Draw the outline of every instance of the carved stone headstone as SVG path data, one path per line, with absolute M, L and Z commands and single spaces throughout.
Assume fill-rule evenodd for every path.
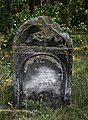
M 15 99 L 14 101 L 18 107 L 23 104 L 24 99 L 25 100 L 32 100 L 36 102 L 37 100 L 41 100 L 51 107 L 52 106 L 59 106 L 63 103 L 67 102 L 68 104 L 70 101 L 71 89 L 72 69 L 72 42 L 68 35 L 69 34 L 64 33 L 57 23 L 51 20 L 46 16 L 39 16 L 41 17 L 34 18 L 29 20 L 22 24 L 18 30 L 17 31 L 13 41 L 13 70 L 14 90 L 14 95 Z

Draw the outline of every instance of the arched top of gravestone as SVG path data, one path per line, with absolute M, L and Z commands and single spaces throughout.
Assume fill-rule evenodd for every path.
M 49 17 L 45 16 L 38 16 L 40 17 L 32 18 L 23 23 L 18 29 L 15 36 L 13 41 L 13 45 L 20 46 L 25 46 L 23 45 L 28 46 L 51 46 L 53 47 L 58 46 L 56 47 L 61 46 L 65 46 L 72 47 L 72 43 L 71 39 L 70 39 L 68 34 L 63 32 L 59 25 L 55 22 L 50 19 Z

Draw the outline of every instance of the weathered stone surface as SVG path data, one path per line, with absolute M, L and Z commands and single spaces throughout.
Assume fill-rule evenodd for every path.
M 57 23 L 51 20 L 46 16 L 42 16 L 35 18 L 31 18 L 31 19 L 27 21 L 23 24 L 22 25 L 18 30 L 14 38 L 14 45 L 30 45 L 34 46 L 33 45 L 37 46 L 41 45 L 39 46 L 55 46 L 53 47 L 60 45 L 65 45 L 65 44 L 69 46 L 72 46 L 72 42 L 68 35 L 69 34 L 64 33 L 60 27 Z
M 46 16 L 39 16 L 41 17 L 33 18 L 31 19 L 22 24 L 20 28 L 17 31 L 13 41 L 13 70 L 14 90 L 15 102 L 18 106 L 23 103 L 25 99 L 29 100 L 31 99 L 35 101 L 41 99 L 50 106 L 54 106 L 52 105 L 59 106 L 64 102 L 70 102 L 71 89 L 72 69 L 72 42 L 68 35 L 69 34 L 64 33 L 57 23 L 51 20 Z

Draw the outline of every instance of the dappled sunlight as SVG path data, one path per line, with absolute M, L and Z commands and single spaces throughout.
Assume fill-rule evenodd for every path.
M 87 60 L 88 62 L 87 54 L 85 57 L 82 53 L 81 55 L 81 49 L 78 53 L 77 49 L 74 54 L 73 61 L 73 68 L 72 75 L 73 73 L 72 86 L 72 103 L 77 105 L 82 108 L 86 108 L 87 104 L 88 106 L 87 100 L 88 102 L 88 64 Z
M 49 0 L 1 0 L 0 3 L 0 120 L 88 120 L 88 11 L 87 0 Z M 34 74 L 31 65 L 30 66 L 32 59 L 29 64 L 25 66 L 25 62 L 21 68 L 19 64 L 21 59 L 24 60 L 29 57 L 30 57 L 35 49 L 30 49 L 30 56 L 29 56 L 24 52 L 27 51 L 26 47 L 24 51 L 19 50 L 20 47 L 18 46 L 16 51 L 14 51 L 16 54 L 12 56 L 12 51 L 13 39 L 15 35 L 20 33 L 19 37 L 18 34 L 16 39 L 19 39 L 18 45 L 22 41 L 26 40 L 25 45 L 29 44 L 29 42 L 31 46 L 33 44 L 32 39 L 36 43 L 36 39 L 42 43 L 37 45 L 41 46 L 46 46 L 45 42 L 47 37 L 47 42 L 50 46 L 53 42 L 52 46 L 58 44 L 58 48 L 60 44 L 68 44 L 67 48 L 64 47 L 64 52 L 61 56 L 63 50 L 56 49 L 56 52 L 53 52 L 53 57 L 56 59 L 55 55 L 60 54 L 56 61 L 63 63 L 62 67 L 64 71 L 62 75 L 57 72 L 62 70 L 58 70 L 55 74 L 54 72 L 54 68 L 47 70 L 47 68 L 42 67 L 36 70 L 35 68 Z M 29 94 L 28 86 L 32 87 L 29 80 L 35 81 L 31 84 L 35 87 L 36 81 L 36 77 L 39 78 L 38 83 L 41 88 L 40 80 L 47 84 L 47 79 L 49 82 L 49 87 L 51 87 L 51 80 L 57 79 L 57 81 L 61 82 L 60 89 L 62 96 L 65 90 L 66 96 L 62 98 L 65 99 L 67 104 L 69 97 L 68 93 L 70 92 L 69 87 L 72 87 L 71 92 L 71 101 L 70 105 L 65 105 L 63 101 L 63 106 L 57 109 L 48 107 L 44 104 L 42 104 L 42 94 L 39 102 L 34 103 L 34 101 L 30 102 L 29 109 L 27 109 L 28 105 L 28 101 L 24 102 L 25 108 L 14 106 L 17 100 L 21 102 L 22 97 L 26 98 L 24 95 L 22 96 L 23 82 L 23 77 L 27 81 L 25 85 Z M 44 32 L 45 38 L 39 33 L 46 28 L 46 24 L 42 29 L 40 21 L 37 25 L 41 26 L 38 28 L 41 28 L 38 33 L 34 34 L 32 33 L 36 32 L 34 22 L 37 20 L 31 21 L 27 24 L 21 29 L 16 32 L 16 31 L 23 22 L 27 23 L 28 19 L 37 17 L 39 16 L 49 16 L 51 20 L 55 21 L 62 28 L 61 32 L 66 32 L 73 41 L 73 55 L 73 64 L 71 69 L 72 61 L 70 62 L 72 52 L 69 48 L 71 47 L 69 43 L 70 42 L 67 38 L 65 43 L 64 35 L 62 39 L 57 35 L 61 31 L 55 31 L 55 35 L 52 34 L 52 31 L 49 26 L 50 38 L 52 40 L 49 40 L 49 34 L 45 35 L 46 31 Z M 58 29 L 56 25 L 54 25 L 49 20 L 47 24 L 48 26 L 52 24 L 52 30 Z M 19 60 L 16 58 L 15 61 L 18 65 L 13 63 L 13 57 L 19 57 L 18 56 L 18 52 L 20 55 Z M 14 72 L 13 67 L 14 65 L 17 69 L 18 67 L 18 71 Z M 33 30 L 31 29 L 31 22 L 33 26 Z M 15 99 L 15 95 L 20 96 Z M 29 76 L 30 72 L 33 75 Z M 68 51 L 69 55 L 65 53 Z M 56 65 L 58 63 L 52 62 Z M 23 74 L 19 76 L 20 72 Z M 58 102 L 57 96 L 55 98 Z M 58 74 L 58 78 L 56 78 L 57 74 Z M 51 91 L 51 97 L 53 95 Z M 12 75 L 16 72 L 17 74 Z M 16 82 L 19 83 L 17 86 Z M 58 88 L 59 83 L 56 87 Z M 47 49 L 47 54 L 49 52 Z M 49 66 L 51 66 L 49 61 Z M 13 83 L 16 79 L 17 81 Z M 70 79 L 72 80 L 70 84 Z M 37 53 L 41 54 L 42 52 Z M 64 88 L 64 91 L 61 89 Z M 66 56 L 66 60 L 64 59 Z M 42 84 L 42 88 L 44 87 Z M 59 59 L 62 61 L 57 60 Z M 40 96 L 35 95 L 38 97 Z M 49 55 L 52 56 L 52 54 Z M 20 80 L 17 79 L 20 78 Z M 55 37 L 56 34 L 56 39 Z M 33 60 L 36 61 L 38 60 Z M 43 62 L 42 64 L 43 67 Z M 14 76 L 14 81 L 13 79 Z M 22 78 L 22 83 L 21 81 Z
M 72 80 L 72 97 L 71 99 L 72 103 L 76 105 L 82 109 L 86 111 L 84 112 L 88 114 L 88 112 L 85 110 L 88 109 L 88 48 L 87 39 L 83 38 L 83 36 L 82 36 L 84 44 L 80 44 L 80 46 L 78 42 L 78 46 L 76 43 L 76 47 L 74 49 L 73 64 L 72 77 L 73 75 Z M 80 39 L 77 41 L 80 42 Z M 87 34 L 86 37 L 88 38 Z
M 75 57 L 74 55 L 73 60 L 73 71 L 72 72 L 74 76 L 75 72 L 77 75 L 77 73 L 82 72 L 83 74 L 83 70 L 85 72 L 87 72 L 86 68 L 87 70 L 87 59 L 85 57 L 85 59 L 80 56 L 81 57 Z
M 12 94 L 13 90 L 12 72 L 12 51 L 7 48 L 5 49 L 1 49 L 0 52 L 0 98 L 0 108 L 3 109 L 9 109 L 9 110 L 0 110 L 1 118 L 5 116 L 5 118 L 9 119 L 9 114 L 11 119 L 11 120 L 20 118 L 22 120 L 30 118 L 30 120 L 35 120 L 35 115 L 38 119 L 39 120 L 53 120 L 55 119 L 60 120 L 64 119 L 69 120 L 87 120 L 88 118 L 88 46 L 87 44 L 80 47 L 78 46 L 74 48 L 73 64 L 72 73 L 72 90 L 71 101 L 71 105 L 67 106 L 63 108 L 63 107 L 59 109 L 56 110 L 50 109 L 45 106 L 41 106 L 40 109 L 36 108 L 33 107 L 33 109 L 28 111 L 24 110 L 14 110 L 14 109 L 14 108 L 9 105 L 8 104 L 8 103 L 12 105 Z
M 75 47 L 75 49 L 73 50 L 77 51 L 86 50 L 87 53 L 88 51 L 88 45 L 85 45 L 81 47 Z
M 75 61 L 79 60 L 78 61 L 82 58 L 77 57 L 73 55 L 73 61 L 77 60 Z

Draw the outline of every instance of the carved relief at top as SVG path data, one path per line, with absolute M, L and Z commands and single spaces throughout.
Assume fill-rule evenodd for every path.
M 55 46 L 54 47 L 58 46 L 57 47 L 61 45 L 68 46 L 72 47 L 72 42 L 68 35 L 69 34 L 64 33 L 60 27 L 57 23 L 51 20 L 50 19 L 49 17 L 45 16 L 39 16 L 41 17 L 33 18 L 31 19 L 22 24 L 22 25 L 18 30 L 14 38 L 14 45 L 24 45 L 31 46 L 29 45 L 34 46 L 53 46 L 51 47 Z

